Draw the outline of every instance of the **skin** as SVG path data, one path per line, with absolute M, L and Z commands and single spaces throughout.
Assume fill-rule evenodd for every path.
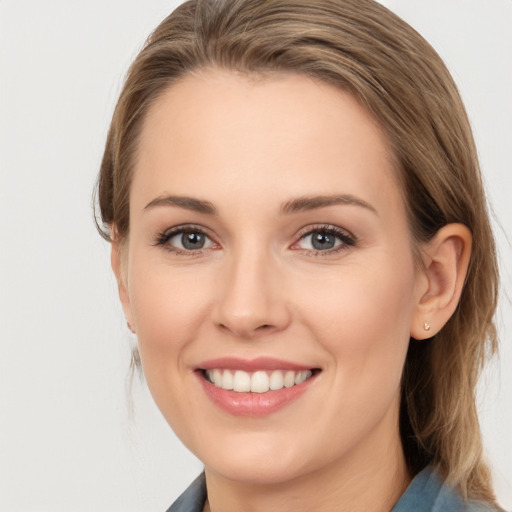
M 152 394 L 164 417 L 189 449 L 204 462 L 208 489 L 207 511 L 340 510 L 340 502 L 350 511 L 389 511 L 412 479 L 406 470 L 398 429 L 400 380 L 410 336 L 427 339 L 440 329 L 456 306 L 469 256 L 470 236 L 459 224 L 445 227 L 424 251 L 424 266 L 415 265 L 405 208 L 385 135 L 373 118 L 350 94 L 297 75 L 245 76 L 213 69 L 189 75 L 163 93 L 148 112 L 141 136 L 130 196 L 130 232 L 127 240 L 114 240 L 112 260 L 126 317 L 136 331 L 144 374 Z M 264 355 L 322 370 L 302 396 L 278 411 L 262 417 L 235 416 L 218 408 L 204 393 L 196 370 L 203 360 L 229 356 L 250 360 Z M 203 250 L 193 252 L 181 248 L 179 235 L 158 246 L 162 233 L 180 225 L 200 226 L 209 238 Z M 313 251 L 308 231 L 328 225 L 341 229 L 354 243 L 336 240 L 337 250 Z M 300 197 L 346 195 L 365 204 L 338 204 L 283 212 L 283 206 Z M 191 202 L 154 201 L 170 195 L 207 201 L 217 210 L 215 214 L 191 208 Z M 422 328 L 426 318 L 432 327 L 428 334 Z

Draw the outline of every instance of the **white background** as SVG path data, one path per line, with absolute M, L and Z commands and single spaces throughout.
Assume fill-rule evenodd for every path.
M 91 195 L 113 106 L 127 68 L 149 32 L 178 2 L 159 0 L 90 0 L 83 2 L 64 0 L 0 0 L 0 467 L 0 508 L 1 512 L 164 511 L 200 470 L 200 463 L 184 450 L 161 418 L 143 385 L 135 385 L 131 392 L 125 389 L 130 339 L 118 303 L 115 284 L 109 269 L 109 248 L 94 231 L 91 210 Z M 473 123 L 491 203 L 495 212 L 504 288 L 512 296 L 511 243 L 512 199 L 512 0 L 390 0 L 385 3 L 414 26 L 436 47 L 456 77 Z M 494 470 L 498 494 L 504 507 L 512 509 L 512 311 L 509 298 L 503 297 L 500 313 L 501 357 L 487 371 L 478 396 L 486 449 Z M 133 396 L 134 414 L 131 419 L 126 395 Z

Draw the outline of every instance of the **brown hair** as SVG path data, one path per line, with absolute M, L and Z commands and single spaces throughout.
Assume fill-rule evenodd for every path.
M 441 59 L 429 44 L 405 22 L 376 2 L 368 0 L 191 0 L 179 7 L 156 28 L 131 66 L 113 116 L 98 180 L 98 194 L 104 237 L 109 239 L 109 229 L 114 228 L 121 239 L 127 237 L 129 225 L 129 194 L 134 158 L 142 124 L 149 107 L 160 94 L 180 77 L 204 67 L 216 67 L 248 73 L 291 72 L 310 76 L 354 94 L 379 121 L 389 138 L 403 189 L 414 247 L 430 239 L 443 226 L 452 222 L 464 223 L 473 235 L 473 248 L 467 277 L 458 309 L 442 330 L 427 342 L 411 341 L 402 379 L 401 434 L 404 453 L 412 474 L 431 463 L 466 498 L 494 502 L 489 471 L 482 459 L 482 444 L 475 402 L 475 387 L 486 357 L 496 351 L 497 343 L 493 317 L 497 301 L 498 276 L 494 242 L 489 222 L 475 146 L 466 113 L 454 82 Z

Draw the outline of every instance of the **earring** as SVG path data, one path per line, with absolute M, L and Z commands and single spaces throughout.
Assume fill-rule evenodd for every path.
M 428 322 L 426 320 L 424 323 L 424 329 L 425 331 L 429 331 L 431 327 L 430 326 Z
M 126 323 L 129 330 L 134 334 L 135 334 L 135 331 L 129 322 L 127 321 Z

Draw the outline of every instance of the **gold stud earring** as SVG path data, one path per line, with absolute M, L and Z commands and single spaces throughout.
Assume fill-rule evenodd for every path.
M 430 326 L 428 322 L 426 320 L 424 323 L 424 329 L 425 331 L 429 331 L 431 327 Z

